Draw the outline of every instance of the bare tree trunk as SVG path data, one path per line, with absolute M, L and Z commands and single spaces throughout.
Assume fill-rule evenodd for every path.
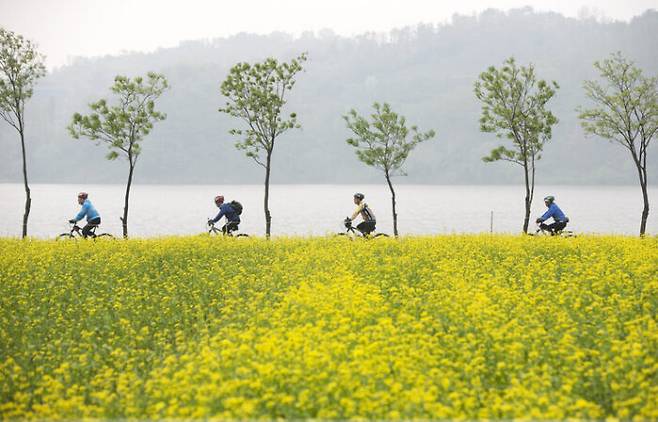
M 528 229 L 531 204 L 532 198 L 531 200 L 531 195 L 530 191 L 528 170 L 527 159 L 524 162 L 524 166 L 525 193 L 526 191 L 525 198 L 525 211 L 523 227 L 523 234 L 527 233 Z
M 641 219 L 640 232 L 640 236 L 645 236 L 646 226 L 647 222 L 649 213 L 649 202 L 647 188 L 647 184 L 646 179 L 642 185 L 641 183 L 644 205 Z
M 392 208 L 393 221 L 393 225 L 394 237 L 398 237 L 397 219 L 396 206 L 396 194 L 392 185 L 388 171 L 386 171 L 385 174 L 386 180 L 388 184 L 389 188 L 391 192 Z
M 640 236 L 645 236 L 646 227 L 649 213 L 649 201 L 647 187 L 648 182 L 647 179 L 646 168 L 641 168 L 643 169 L 639 169 L 640 177 L 640 184 L 642 192 L 643 200 L 643 209 L 641 217 Z
M 264 209 L 266 228 L 266 238 L 269 239 L 271 234 L 271 215 L 269 209 L 269 184 L 271 164 L 271 156 L 272 152 L 268 151 L 267 155 L 266 168 L 265 186 L 264 203 Z
M 649 204 L 648 193 L 647 188 L 648 184 L 646 168 L 646 155 L 642 156 L 642 150 L 639 158 L 633 149 L 631 149 L 632 156 L 637 169 L 638 170 L 639 180 L 642 192 L 643 200 L 643 209 L 641 217 L 640 232 L 640 236 L 644 236 L 649 213 Z M 643 153 L 646 154 L 646 149 Z
M 18 116 L 19 124 L 19 131 L 21 142 L 22 153 L 23 167 L 24 186 L 26 197 L 23 220 L 22 227 L 22 238 L 26 238 L 27 234 L 27 228 L 29 215 L 31 207 L 31 192 L 28 184 L 27 171 L 26 156 L 26 152 L 24 136 L 24 128 L 22 120 L 22 116 Z
M 131 187 L 134 168 L 134 164 L 131 157 L 129 157 L 130 168 L 129 169 L 129 175 L 126 188 L 125 194 L 123 216 L 121 219 L 122 223 L 123 237 L 126 238 L 128 237 L 128 221 L 129 199 L 130 191 Z
M 534 197 L 535 182 L 536 168 L 535 164 L 536 166 L 535 156 L 533 152 L 532 160 L 532 164 L 531 177 L 530 182 L 531 180 L 530 187 L 530 194 L 529 199 L 530 205 L 532 204 Z

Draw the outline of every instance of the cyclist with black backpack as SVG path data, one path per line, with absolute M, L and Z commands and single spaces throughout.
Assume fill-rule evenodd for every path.
M 222 217 L 226 217 L 226 223 L 222 228 L 222 232 L 225 234 L 229 234 L 234 231 L 238 230 L 238 227 L 241 221 L 240 216 L 242 212 L 242 205 L 236 201 L 232 201 L 228 203 L 224 203 L 224 196 L 220 195 L 215 197 L 215 205 L 219 208 L 219 212 L 215 218 L 208 220 L 208 225 L 211 225 L 219 221 Z
M 349 224 L 359 216 L 364 220 L 356 226 L 356 229 L 360 231 L 364 236 L 371 234 L 376 229 L 376 219 L 374 214 L 370 207 L 364 202 L 364 194 L 360 193 L 355 193 L 353 196 L 354 203 L 357 207 L 352 216 L 346 219 L 346 224 Z

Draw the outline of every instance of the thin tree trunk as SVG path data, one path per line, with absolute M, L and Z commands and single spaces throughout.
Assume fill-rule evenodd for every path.
M 647 187 L 648 182 L 647 181 L 646 169 L 642 169 L 640 172 L 641 177 L 640 178 L 640 183 L 642 191 L 643 199 L 643 209 L 641 219 L 640 232 L 640 236 L 645 236 L 646 226 L 647 222 L 649 213 L 649 201 Z
M 122 223 L 123 237 L 126 238 L 128 237 L 128 221 L 129 199 L 130 191 L 131 187 L 134 168 L 134 165 L 131 158 L 129 158 L 130 167 L 129 171 L 129 175 L 128 179 L 125 193 L 124 206 L 123 216 L 121 219 Z
M 271 232 L 271 215 L 269 209 L 269 184 L 271 164 L 271 151 L 268 151 L 267 155 L 266 168 L 265 186 L 264 203 L 264 209 L 266 228 L 266 238 L 269 239 Z
M 636 150 L 631 149 L 631 153 L 638 172 L 639 180 L 643 198 L 643 209 L 641 217 L 640 232 L 640 236 L 644 236 L 646 229 L 646 225 L 649 213 L 649 203 L 647 187 L 648 184 L 646 170 L 646 161 L 644 161 L 644 167 L 643 164 L 643 158 L 646 160 L 646 156 L 642 156 L 642 151 L 639 158 L 635 151 Z M 646 154 L 646 151 L 643 152 Z
M 385 172 L 386 181 L 387 181 L 389 188 L 391 192 L 392 209 L 393 221 L 393 225 L 394 237 L 398 237 L 397 219 L 396 206 L 396 194 L 390 179 L 389 173 Z
M 644 205 L 641 219 L 640 232 L 640 236 L 645 236 L 646 226 L 647 222 L 649 213 L 649 202 L 647 189 L 647 185 L 646 180 L 642 185 L 641 183 Z
M 525 211 L 523 227 L 523 233 L 527 233 L 528 229 L 531 204 L 531 200 L 529 182 L 528 168 L 527 163 L 527 159 L 524 163 L 524 171 L 525 189 L 526 193 L 525 198 Z
M 530 194 L 529 199 L 530 205 L 532 204 L 534 197 L 535 181 L 536 169 L 536 165 L 535 156 L 533 153 L 532 160 L 532 165 L 530 190 Z
M 24 186 L 26 197 L 23 220 L 22 227 L 22 238 L 26 238 L 27 234 L 27 228 L 29 215 L 31 207 L 31 192 L 28 184 L 27 171 L 26 156 L 26 152 L 24 136 L 24 128 L 22 120 L 22 116 L 19 116 L 19 131 L 21 142 L 22 153 L 23 167 Z

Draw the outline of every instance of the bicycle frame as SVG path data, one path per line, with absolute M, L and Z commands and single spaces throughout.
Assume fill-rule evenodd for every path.
M 76 222 L 74 225 L 73 223 L 70 231 L 70 235 L 74 237 L 77 234 L 78 237 L 84 237 L 82 233 L 82 227 L 78 226 Z M 99 225 L 95 225 L 91 228 L 90 232 L 89 237 L 96 237 L 95 232 Z
M 71 223 L 72 226 L 70 231 L 67 233 L 63 233 L 57 236 L 57 239 L 64 238 L 74 239 L 77 238 L 84 238 L 82 232 L 82 228 L 75 223 Z M 88 238 L 96 239 L 100 237 L 103 238 L 114 238 L 114 236 L 108 233 L 104 233 L 96 234 L 96 231 L 99 226 L 97 225 L 93 225 L 88 236 Z
M 351 219 L 347 218 L 344 221 L 344 225 L 346 228 L 346 233 L 339 233 L 339 235 L 349 235 L 350 233 L 356 237 L 368 238 L 375 237 L 388 237 L 388 235 L 384 233 L 378 233 L 374 234 L 373 232 L 366 234 L 363 233 L 352 225 Z
M 537 223 L 537 227 L 538 227 L 535 233 L 529 233 L 530 235 L 537 236 L 548 236 L 571 237 L 576 237 L 576 236 L 573 231 L 569 230 L 561 230 L 554 232 L 552 232 L 549 230 L 542 229 L 540 225 L 542 223 Z
M 208 233 L 211 235 L 216 234 L 214 235 L 219 235 L 231 237 L 248 237 L 249 235 L 242 233 L 237 234 L 234 236 L 233 232 L 237 231 L 237 228 L 236 230 L 228 231 L 225 232 L 216 226 L 214 222 L 209 222 L 210 229 L 209 227 Z
M 345 219 L 344 222 L 344 224 L 346 228 L 346 234 L 349 233 L 351 233 L 355 235 L 364 237 L 364 235 L 363 233 L 359 231 L 352 225 L 351 220 Z

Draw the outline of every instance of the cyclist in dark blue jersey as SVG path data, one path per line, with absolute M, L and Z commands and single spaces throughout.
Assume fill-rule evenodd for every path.
M 536 220 L 537 224 L 540 224 L 540 229 L 548 231 L 553 235 L 563 230 L 569 221 L 569 219 L 558 206 L 555 202 L 554 196 L 548 196 L 544 198 L 544 202 L 548 209 L 543 215 Z M 550 224 L 544 224 L 550 217 L 555 221 Z

